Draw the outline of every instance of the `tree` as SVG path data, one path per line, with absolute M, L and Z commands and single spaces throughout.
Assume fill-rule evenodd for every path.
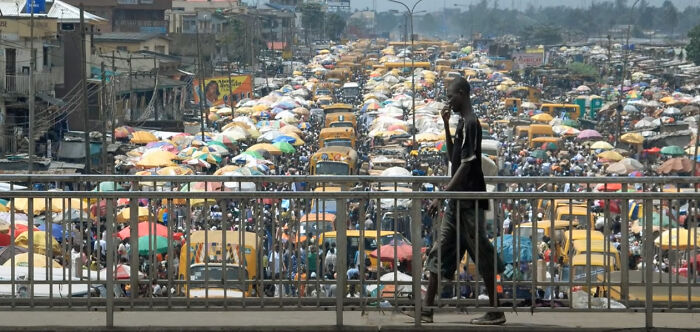
M 335 13 L 327 14 L 326 21 L 326 37 L 330 40 L 339 40 L 346 27 L 346 20 L 341 16 Z
M 693 61 L 696 65 L 700 65 L 700 25 L 696 25 L 688 34 L 690 40 L 688 44 L 685 49 L 687 54 L 687 59 Z
M 304 30 L 304 35 L 306 44 L 309 44 L 309 35 L 315 36 L 319 36 L 324 24 L 325 18 L 325 13 L 320 3 L 308 2 L 301 5 L 302 21 L 302 27 Z
M 678 25 L 679 20 L 678 17 L 678 11 L 674 4 L 671 1 L 667 0 L 662 4 L 662 12 L 664 23 L 671 33 L 672 36 L 675 29 Z

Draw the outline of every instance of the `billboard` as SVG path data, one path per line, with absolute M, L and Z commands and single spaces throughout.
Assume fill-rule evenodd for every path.
M 27 0 L 25 4 L 24 13 L 44 13 L 46 9 L 45 0 Z
M 513 56 L 513 60 L 516 68 L 523 69 L 529 67 L 533 67 L 542 66 L 544 58 L 544 53 L 514 53 Z
M 232 94 L 234 103 L 242 99 L 250 97 L 252 94 L 252 81 L 250 76 L 246 75 L 239 75 L 235 76 L 231 76 L 231 89 L 229 89 L 229 76 L 223 76 L 208 78 L 204 79 L 204 93 L 206 105 L 210 107 L 220 105 L 229 104 L 229 94 Z M 200 100 L 201 92 L 199 81 L 196 78 L 193 82 L 194 94 L 194 101 L 198 104 Z

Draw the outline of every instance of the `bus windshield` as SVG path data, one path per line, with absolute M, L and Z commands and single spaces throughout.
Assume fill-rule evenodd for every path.
M 206 272 L 207 265 L 202 264 L 200 265 L 192 266 L 190 269 L 190 279 L 194 281 L 222 281 L 224 269 L 222 265 L 209 264 Z M 246 281 L 248 278 L 248 273 L 246 269 L 233 265 L 226 265 L 226 281 L 239 281 L 242 276 Z M 241 284 L 231 283 L 233 284 L 229 284 L 230 288 L 243 289 Z
M 324 142 L 324 146 L 328 147 L 333 146 L 352 147 L 352 141 L 347 139 L 326 139 Z
M 324 162 L 326 161 L 317 163 L 316 168 L 316 175 L 349 175 L 349 165 L 344 163 L 336 162 Z
M 332 128 L 343 127 L 347 127 L 352 128 L 353 126 L 354 125 L 350 122 L 333 122 L 335 123 L 331 123 L 330 126 Z

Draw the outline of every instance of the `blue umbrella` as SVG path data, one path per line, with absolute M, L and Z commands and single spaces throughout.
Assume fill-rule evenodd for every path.
M 200 134 L 194 136 L 194 139 L 204 142 L 207 142 L 213 140 L 210 137 L 205 135 L 203 136 Z
M 285 142 L 291 144 L 295 143 L 296 139 L 292 137 L 284 135 L 283 136 L 279 136 L 272 140 L 272 143 L 283 142 Z
M 63 230 L 61 225 L 59 224 L 52 223 L 51 226 L 51 234 L 58 242 L 62 242 L 63 238 Z M 39 225 L 38 229 L 42 231 L 46 231 L 46 223 Z M 70 232 L 70 228 L 68 231 Z

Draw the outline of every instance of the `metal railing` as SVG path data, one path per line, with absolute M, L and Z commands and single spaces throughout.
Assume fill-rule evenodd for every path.
M 495 309 L 479 298 L 484 281 L 479 276 L 479 246 L 477 240 L 475 260 L 456 258 L 454 280 L 439 280 L 436 311 L 578 311 L 645 312 L 647 327 L 653 327 L 653 312 L 698 313 L 699 303 L 697 204 L 700 196 L 690 185 L 700 183 L 698 177 L 612 178 L 487 177 L 495 192 L 447 192 L 429 191 L 449 180 L 441 177 L 300 176 L 142 176 L 0 175 L 6 186 L 0 196 L 8 201 L 0 225 L 11 244 L 0 252 L 2 263 L 0 283 L 0 307 L 10 310 L 105 310 L 107 326 L 113 326 L 114 310 L 336 310 L 337 324 L 342 326 L 344 310 L 388 310 L 421 312 L 426 282 L 423 265 L 438 236 L 442 217 L 433 218 L 425 211 L 431 199 L 489 200 L 490 211 L 473 215 L 488 225 L 470 230 L 455 229 L 457 234 L 486 234 L 507 266 L 496 281 L 502 305 Z M 446 264 L 437 249 L 438 266 Z M 474 210 L 457 209 L 459 214 Z M 43 232 L 29 225 L 40 225 Z
M 4 75 L 4 79 L 0 83 L 2 83 L 1 90 L 6 93 L 28 94 L 30 90 L 30 80 L 28 74 L 18 74 L 16 75 Z M 53 91 L 55 84 L 54 77 L 55 75 L 50 72 L 43 73 L 39 72 L 34 74 L 35 88 L 37 92 L 44 92 Z

